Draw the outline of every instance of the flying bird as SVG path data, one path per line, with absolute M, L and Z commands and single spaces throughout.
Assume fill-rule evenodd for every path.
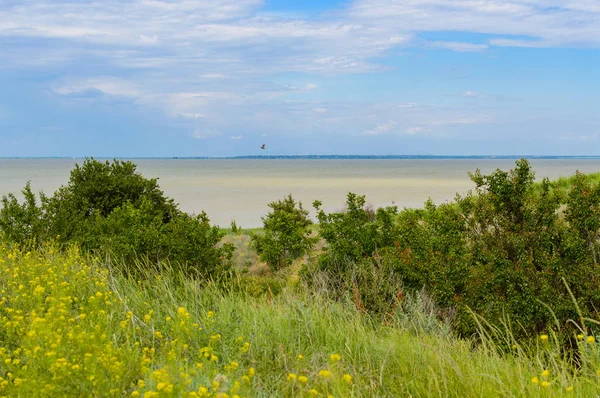
M 265 144 L 262 144 L 260 148 L 264 150 L 266 148 Z

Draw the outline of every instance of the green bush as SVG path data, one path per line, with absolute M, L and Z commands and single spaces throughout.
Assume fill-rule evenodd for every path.
M 346 207 L 345 211 L 326 214 L 321 208 L 321 202 L 315 201 L 313 205 L 317 211 L 317 217 L 319 221 L 319 235 L 327 242 L 330 255 L 352 261 L 358 261 L 366 257 L 372 256 L 375 252 L 393 244 L 393 236 L 394 218 L 397 213 L 397 207 L 379 208 L 375 213 L 365 205 L 366 201 L 364 196 L 348 193 L 346 201 Z
M 309 228 L 312 223 L 309 217 L 309 212 L 293 199 L 292 194 L 281 200 L 273 202 L 268 205 L 272 210 L 263 219 L 264 234 L 260 235 L 256 234 L 252 235 L 252 243 L 262 261 L 266 262 L 272 270 L 276 271 L 290 265 L 292 261 L 306 254 L 314 245 L 319 238 L 312 236 Z
M 563 278 L 573 290 L 585 314 L 589 316 L 598 303 L 598 286 L 590 282 L 600 270 L 590 254 L 582 249 L 573 224 L 559 214 L 560 205 L 566 205 L 568 213 L 578 206 L 572 201 L 564 204 L 551 188 L 548 180 L 543 180 L 539 189 L 539 194 L 535 195 L 534 174 L 527 160 L 520 160 L 510 172 L 497 171 L 488 176 L 484 176 L 477 172 L 471 176 L 477 187 L 478 196 L 468 196 L 457 201 L 465 217 L 468 248 L 466 260 L 471 270 L 467 279 L 467 290 L 462 304 L 471 308 L 492 321 L 507 317 L 530 333 L 538 333 L 554 326 L 555 316 L 560 328 L 566 327 L 569 319 L 577 319 L 577 313 L 563 281 Z M 469 323 L 470 318 L 459 320 L 459 331 L 470 332 L 474 326 Z M 571 196 L 577 196 L 576 190 L 572 190 Z
M 30 183 L 28 181 L 22 191 L 24 198 L 23 204 L 20 203 L 15 195 L 11 193 L 2 197 L 0 212 L 0 238 L 4 241 L 17 243 L 23 245 L 34 244 L 45 236 L 42 215 L 43 209 L 38 206 L 38 202 L 35 195 L 31 189 Z M 42 201 L 45 201 L 45 195 L 41 194 Z
M 82 166 L 76 165 L 72 171 L 67 185 L 60 187 L 52 197 L 41 195 L 40 206 L 28 183 L 23 191 L 25 201 L 21 205 L 13 194 L 3 198 L 0 213 L 0 232 L 4 240 L 20 245 L 35 242 L 39 243 L 49 240 L 57 240 L 64 244 L 76 244 L 85 251 L 107 253 L 126 264 L 131 263 L 139 256 L 147 257 L 157 263 L 168 260 L 185 265 L 185 271 L 204 276 L 218 276 L 229 267 L 232 250 L 229 244 L 219 246 L 223 233 L 216 227 L 210 226 L 208 217 L 203 213 L 197 216 L 191 216 L 180 211 L 174 201 L 163 194 L 156 179 L 147 179 L 137 172 L 134 163 L 127 161 L 102 162 L 92 159 L 86 159 Z
M 382 253 L 383 261 L 389 263 L 402 277 L 405 287 L 412 290 L 418 290 L 424 287 L 435 298 L 438 305 L 444 307 L 454 305 L 460 301 L 465 292 L 467 281 L 465 277 L 470 271 L 470 266 L 465 259 L 468 249 L 466 233 L 465 217 L 460 208 L 454 204 L 443 204 L 437 206 L 430 200 L 425 203 L 424 209 L 406 209 L 400 213 L 396 221 L 394 235 L 395 239 L 394 246 L 387 249 Z
M 508 321 L 514 324 L 513 333 L 520 338 L 552 328 L 573 332 L 571 321 L 580 318 L 564 282 L 570 287 L 584 316 L 595 317 L 600 306 L 600 268 L 598 262 L 600 250 L 600 187 L 582 173 L 570 180 L 572 185 L 568 191 L 546 180 L 534 184 L 534 173 L 528 161 L 521 159 L 510 172 L 499 170 L 484 176 L 478 170 L 470 176 L 476 187 L 475 192 L 455 199 L 452 203 L 436 206 L 429 200 L 421 210 L 406 209 L 396 215 L 394 208 L 378 209 L 373 219 L 364 207 L 364 197 L 353 194 L 348 195 L 346 212 L 327 214 L 319 210 L 320 234 L 328 243 L 327 250 L 317 262 L 304 270 L 305 279 L 309 280 L 318 273 L 325 273 L 327 278 L 336 281 L 328 287 L 341 290 L 339 296 L 359 293 L 361 305 L 368 311 L 380 313 L 395 305 L 389 285 L 398 286 L 398 278 L 404 289 L 415 291 L 425 288 L 434 298 L 437 304 L 455 314 L 454 329 L 465 336 L 478 330 L 470 311 L 474 311 L 498 327 Z
M 348 193 L 345 211 L 326 214 L 321 208 L 321 203 L 317 200 L 313 205 L 317 211 L 317 217 L 319 221 L 319 235 L 327 242 L 327 251 L 319 257 L 317 263 L 307 265 L 301 272 L 302 279 L 313 288 L 321 287 L 337 298 L 345 297 L 353 301 L 358 309 L 381 315 L 389 313 L 396 304 L 398 295 L 401 294 L 401 279 L 396 270 L 390 267 L 390 263 L 382 260 L 380 253 L 393 246 L 394 219 L 397 213 L 397 207 L 380 208 L 375 212 L 366 205 L 365 196 Z

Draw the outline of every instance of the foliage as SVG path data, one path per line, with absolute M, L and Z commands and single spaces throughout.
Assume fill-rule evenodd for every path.
M 350 292 L 353 301 L 359 309 L 384 314 L 394 305 L 401 290 L 399 276 L 394 269 L 389 267 L 389 263 L 381 260 L 379 252 L 393 245 L 392 235 L 397 207 L 380 208 L 375 212 L 365 205 L 365 197 L 348 193 L 345 211 L 327 214 L 321 208 L 321 203 L 317 200 L 313 205 L 317 211 L 317 217 L 319 221 L 319 235 L 327 242 L 327 252 L 321 256 L 316 264 L 307 266 L 302 274 L 304 280 L 310 284 L 324 283 L 329 291 L 338 291 L 340 297 Z
M 563 279 L 571 286 L 587 317 L 592 315 L 600 302 L 598 285 L 594 280 L 600 269 L 589 252 L 578 242 L 574 224 L 559 216 L 560 198 L 551 190 L 549 180 L 542 181 L 539 195 L 533 195 L 533 183 L 534 175 L 527 160 L 520 160 L 513 171 L 508 172 L 497 171 L 486 177 L 477 172 L 471 177 L 476 184 L 479 196 L 465 198 L 458 201 L 465 215 L 466 225 L 466 237 L 469 244 L 466 260 L 471 266 L 464 303 L 487 318 L 496 320 L 506 316 L 519 325 L 525 325 L 529 332 L 538 333 L 554 326 L 555 316 L 561 328 L 568 327 L 568 320 L 577 318 L 576 310 L 566 289 Z M 580 206 L 572 200 L 566 203 L 567 212 L 575 211 Z M 462 324 L 459 328 L 467 332 L 472 328 Z M 577 196 L 577 190 L 572 190 L 571 195 Z
M 2 197 L 0 212 L 0 238 L 6 241 L 13 242 L 17 242 L 21 244 L 35 244 L 43 235 L 42 209 L 38 206 L 38 202 L 35 196 L 28 181 L 22 191 L 24 198 L 23 204 L 20 204 L 16 196 L 12 193 Z M 41 196 L 42 201 L 47 200 L 43 194 Z
M 23 191 L 25 201 L 21 205 L 13 194 L 3 198 L 0 213 L 0 232 L 5 240 L 22 246 L 56 239 L 63 244 L 76 244 L 85 251 L 100 251 L 111 255 L 127 264 L 138 256 L 149 257 L 158 262 L 169 260 L 185 265 L 188 272 L 206 276 L 218 276 L 227 268 L 232 248 L 228 245 L 218 245 L 223 235 L 218 228 L 210 226 L 208 218 L 204 213 L 197 216 L 190 216 L 180 211 L 175 203 L 160 190 L 156 179 L 147 179 L 137 172 L 134 163 L 127 161 L 102 162 L 92 159 L 86 159 L 82 166 L 76 165 L 72 171 L 67 185 L 60 187 L 52 197 L 41 196 L 39 206 L 28 183 Z
M 519 327 L 512 331 L 520 338 L 558 327 L 565 337 L 573 333 L 571 320 L 579 317 L 565 285 L 571 286 L 583 316 L 594 317 L 600 305 L 600 269 L 598 261 L 600 230 L 600 186 L 592 184 L 586 175 L 580 174 L 570 180 L 572 186 L 566 191 L 545 180 L 536 184 L 530 164 L 522 159 L 517 161 L 515 169 L 508 172 L 499 170 L 484 176 L 478 171 L 470 175 L 476 187 L 475 192 L 463 197 L 457 196 L 454 202 L 437 206 L 428 200 L 422 210 L 405 209 L 396 216 L 392 208 L 378 209 L 376 218 L 370 221 L 364 208 L 365 198 L 349 193 L 347 212 L 328 214 L 319 211 L 320 234 L 328 243 L 327 251 L 321 257 L 317 266 L 309 266 L 304 270 L 305 279 L 311 280 L 311 274 L 325 272 L 328 278 L 338 281 L 334 285 L 344 294 L 360 292 L 361 298 L 372 292 L 380 300 L 360 300 L 367 310 L 375 313 L 388 312 L 397 305 L 387 287 L 399 285 L 398 278 L 407 291 L 417 291 L 424 287 L 435 298 L 437 305 L 455 314 L 454 325 L 457 331 L 465 335 L 473 334 L 478 327 L 469 311 L 474 311 L 496 326 L 510 321 Z M 384 289 L 371 282 L 362 287 L 357 276 L 366 264 L 372 264 L 372 276 L 382 272 L 387 283 Z M 346 261 L 333 260 L 342 256 Z
M 600 353 L 595 336 L 582 333 L 576 338 L 580 364 L 578 372 L 564 359 L 553 335 L 541 335 L 530 345 L 517 345 L 505 334 L 482 330 L 482 343 L 475 347 L 470 341 L 453 337 L 418 295 L 405 301 L 403 309 L 391 315 L 387 327 L 355 312 L 351 306 L 324 299 L 318 294 L 289 289 L 268 300 L 225 292 L 174 272 L 157 273 L 146 266 L 139 268 L 146 275 L 138 280 L 119 273 L 111 273 L 105 266 L 80 256 L 74 249 L 62 255 L 51 247 L 25 254 L 0 245 L 0 288 L 2 292 L 0 314 L 0 394 L 9 397 L 65 397 L 88 396 L 117 397 L 264 397 L 281 396 L 304 397 L 430 396 L 491 397 L 520 396 L 596 396 L 600 391 L 596 373 L 600 367 Z M 515 346 L 509 353 L 501 354 L 495 345 L 506 339 Z
M 346 201 L 346 211 L 326 214 L 321 208 L 321 202 L 315 201 L 313 205 L 317 211 L 317 217 L 319 221 L 319 234 L 328 244 L 329 252 L 332 256 L 352 262 L 371 256 L 380 249 L 393 244 L 392 234 L 394 217 L 398 211 L 396 207 L 379 208 L 375 214 L 365 206 L 365 196 L 360 196 L 353 193 L 348 193 Z
M 263 218 L 264 234 L 260 235 L 256 234 L 252 235 L 252 242 L 261 260 L 265 262 L 275 271 L 290 265 L 292 261 L 306 254 L 319 239 L 311 236 L 309 227 L 312 223 L 309 217 L 309 212 L 293 199 L 292 194 L 281 200 L 273 202 L 268 205 L 272 210 Z

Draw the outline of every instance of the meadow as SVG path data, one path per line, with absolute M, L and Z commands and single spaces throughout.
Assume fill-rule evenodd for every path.
M 599 294 L 596 274 L 597 225 L 600 174 L 574 176 L 557 182 L 532 183 L 525 162 L 518 165 L 515 173 L 472 176 L 476 184 L 488 184 L 485 192 L 444 205 L 415 210 L 369 209 L 360 196 L 349 195 L 346 209 L 338 213 L 318 212 L 318 224 L 306 223 L 304 210 L 291 198 L 272 203 L 263 229 L 223 231 L 210 226 L 206 216 L 191 217 L 180 212 L 153 185 L 124 164 L 122 168 L 90 162 L 57 195 L 37 201 L 25 191 L 25 203 L 5 197 L 0 214 L 0 396 L 13 397 L 381 397 L 596 396 L 600 391 L 600 349 L 596 340 L 598 319 L 593 308 Z M 80 177 L 91 170 L 103 183 Z M 530 283 L 537 287 L 519 292 L 514 288 Z M 98 190 L 113 192 L 113 196 L 98 196 Z M 127 196 L 127 200 L 115 200 L 114 192 Z M 484 294 L 490 288 L 495 300 Z
M 46 397 L 69 396 L 197 397 L 348 396 L 454 396 L 458 397 L 505 396 L 594 396 L 599 390 L 600 352 L 593 336 L 580 336 L 581 367 L 577 369 L 564 360 L 553 336 L 542 335 L 530 346 L 517 346 L 508 354 L 496 349 L 496 340 L 507 336 L 484 334 L 478 344 L 453 336 L 449 326 L 437 318 L 432 303 L 425 295 L 414 295 L 403 311 L 399 311 L 385 324 L 358 313 L 351 302 L 333 302 L 319 292 L 310 292 L 292 283 L 277 295 L 253 295 L 236 288 L 224 288 L 213 283 L 192 279 L 176 272 L 152 272 L 142 265 L 139 279 L 125 277 L 100 259 L 83 256 L 74 249 L 63 253 L 51 246 L 32 252 L 21 252 L 4 246 L 0 248 L 2 303 L 1 395 L 6 396 L 29 396 Z

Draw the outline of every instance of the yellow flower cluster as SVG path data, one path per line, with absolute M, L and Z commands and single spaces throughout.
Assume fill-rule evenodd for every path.
M 330 368 L 321 369 L 316 372 L 316 377 L 309 378 L 311 372 L 292 373 L 288 373 L 286 378 L 289 385 L 291 395 L 310 396 L 325 396 L 332 398 L 337 394 L 339 396 L 347 396 L 351 394 L 353 387 L 353 379 L 351 375 L 347 373 L 341 373 L 341 368 L 339 363 L 343 358 L 338 354 L 334 353 L 329 356 Z M 300 353 L 296 358 L 298 366 L 301 366 L 304 356 Z
M 106 331 L 115 328 L 118 319 L 106 315 L 119 313 L 124 308 L 119 298 L 108 289 L 107 273 L 84 264 L 77 251 L 73 250 L 66 256 L 55 257 L 55 251 L 50 247 L 44 257 L 0 247 L 0 328 L 4 333 L 6 347 L 0 349 L 0 373 L 3 377 L 0 385 L 1 395 L 34 396 L 54 396 L 104 390 L 110 395 L 115 395 L 127 388 L 127 377 L 129 370 L 125 365 L 126 361 L 135 355 L 128 346 Z
M 87 265 L 76 249 L 63 256 L 50 247 L 41 254 L 22 253 L 0 245 L 0 330 L 3 334 L 4 346 L 0 348 L 0 396 L 23 396 L 40 397 L 73 396 L 124 396 L 149 398 L 156 397 L 203 397 L 238 398 L 251 395 L 256 369 L 244 366 L 251 344 L 241 336 L 230 342 L 238 348 L 234 353 L 227 351 L 228 361 L 221 361 L 219 349 L 225 338 L 214 328 L 215 312 L 192 315 L 184 306 L 178 307 L 165 322 L 158 322 L 157 316 L 149 306 L 136 315 L 110 286 L 108 273 L 105 269 Z

